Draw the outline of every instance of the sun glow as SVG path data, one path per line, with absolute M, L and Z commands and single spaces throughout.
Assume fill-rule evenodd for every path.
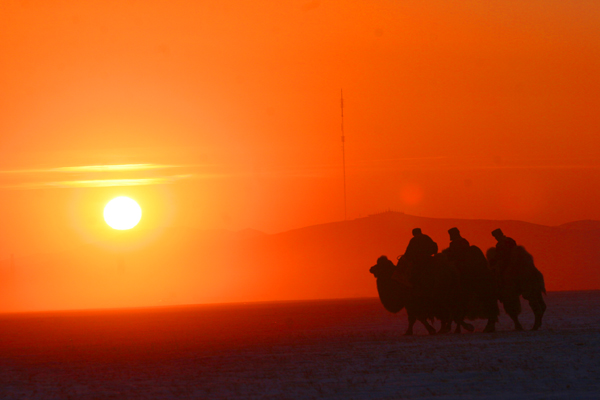
M 104 218 L 107 224 L 112 228 L 118 230 L 127 230 L 136 226 L 140 221 L 142 214 L 141 208 L 136 201 L 128 197 L 122 196 L 115 198 L 108 202 L 104 209 Z

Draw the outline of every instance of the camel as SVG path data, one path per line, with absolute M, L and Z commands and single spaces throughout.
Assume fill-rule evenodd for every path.
M 498 320 L 499 312 L 493 272 L 489 268 L 487 259 L 479 247 L 471 245 L 467 252 L 464 261 L 456 262 L 454 266 L 458 271 L 460 280 L 458 294 L 458 298 L 455 310 L 454 320 L 456 323 L 456 332 L 459 333 L 462 327 L 466 326 L 468 330 L 473 330 L 472 325 L 464 323 L 465 319 L 471 320 L 478 319 L 488 319 L 484 332 L 495 332 L 495 325 Z M 442 253 L 447 253 L 448 249 L 445 249 Z
M 492 266 L 496 277 L 496 282 L 499 300 L 503 305 L 504 309 L 513 321 L 515 326 L 515 330 L 519 331 L 524 330 L 518 318 L 521 311 L 520 296 L 527 300 L 535 316 L 535 320 L 532 330 L 537 330 L 541 327 L 543 315 L 546 309 L 546 305 L 543 298 L 542 294 L 546 294 L 544 279 L 542 274 L 534 265 L 533 257 L 526 250 L 523 246 L 517 246 L 511 252 L 509 262 L 500 269 L 500 263 L 496 262 L 496 248 L 490 248 L 486 253 L 486 257 Z
M 450 330 L 453 314 L 453 306 L 456 302 L 456 288 L 458 284 L 458 278 L 454 270 L 447 268 L 445 256 L 437 253 L 432 259 L 431 266 L 427 272 L 428 278 L 425 283 L 428 287 L 426 291 L 423 286 L 415 287 L 411 282 L 409 278 L 413 267 L 411 262 L 401 257 L 396 266 L 385 255 L 379 258 L 376 265 L 370 268 L 370 272 L 374 274 L 377 279 L 377 286 L 380 299 L 385 308 L 391 312 L 396 313 L 406 308 L 408 316 L 409 325 L 405 335 L 412 335 L 414 324 L 418 321 L 422 323 L 430 334 L 435 334 L 436 330 L 429 322 L 437 318 L 443 323 L 439 333 L 444 333 Z

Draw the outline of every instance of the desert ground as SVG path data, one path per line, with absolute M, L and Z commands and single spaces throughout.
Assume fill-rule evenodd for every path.
M 358 399 L 597 399 L 600 394 L 600 291 L 554 292 L 547 296 L 548 309 L 541 331 L 514 332 L 509 318 L 503 313 L 496 333 L 481 334 L 484 322 L 476 321 L 477 332 L 429 336 L 417 325 L 415 337 L 402 336 L 407 324 L 405 312 L 394 316 L 385 311 L 377 298 L 271 303 L 178 306 L 157 308 L 0 314 L 0 399 L 15 399 Z M 522 319 L 526 327 L 532 326 L 532 314 L 525 305 Z

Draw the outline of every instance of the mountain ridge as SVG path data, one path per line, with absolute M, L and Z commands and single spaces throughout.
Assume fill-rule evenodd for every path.
M 205 231 L 192 228 L 166 228 L 152 241 L 138 246 L 113 248 L 105 244 L 88 244 L 71 252 L 41 255 L 15 260 L 15 270 L 11 274 L 7 261 L 0 262 L 0 310 L 21 310 L 120 307 L 229 302 L 296 300 L 376 296 L 375 282 L 368 270 L 382 254 L 394 259 L 404 252 L 413 228 L 419 227 L 437 242 L 441 250 L 449 245 L 447 230 L 456 226 L 464 237 L 484 251 L 496 244 L 490 232 L 498 227 L 532 253 L 540 270 L 544 273 L 548 290 L 600 290 L 600 231 L 548 226 L 521 221 L 476 220 L 421 217 L 395 212 L 386 212 L 356 219 L 315 225 L 272 234 L 253 231 Z

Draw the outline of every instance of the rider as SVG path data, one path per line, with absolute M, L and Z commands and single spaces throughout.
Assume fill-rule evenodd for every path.
M 513 249 L 517 246 L 515 240 L 509 237 L 505 236 L 501 229 L 498 228 L 492 231 L 492 235 L 497 239 L 496 250 L 495 263 L 502 271 L 506 268 L 510 260 L 511 253 Z
M 412 230 L 413 237 L 409 242 L 403 257 L 405 257 L 413 263 L 413 267 L 411 275 L 411 279 L 414 284 L 422 283 L 427 271 L 431 265 L 432 256 L 438 252 L 438 245 L 427 235 L 423 234 L 420 228 L 416 228 Z
M 467 257 L 467 253 L 470 247 L 469 241 L 461 236 L 460 231 L 455 227 L 448 230 L 450 238 L 450 242 L 448 250 L 448 257 L 450 261 L 457 263 L 464 262 Z
M 437 253 L 438 249 L 438 245 L 427 235 L 423 234 L 420 228 L 416 228 L 412 230 L 413 238 L 411 238 L 404 254 L 404 256 L 410 259 L 411 261 L 419 263 L 421 261 L 426 260 L 430 257 Z

